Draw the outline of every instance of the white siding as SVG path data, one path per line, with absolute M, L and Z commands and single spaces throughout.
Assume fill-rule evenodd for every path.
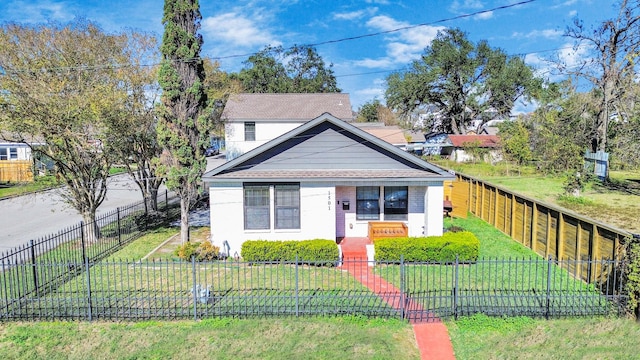
M 424 199 L 425 208 L 424 217 L 425 230 L 424 235 L 427 236 L 439 236 L 443 234 L 443 212 L 444 190 L 443 185 L 431 186 L 427 187 Z
M 334 187 L 316 186 L 301 186 L 300 190 L 301 204 L 301 229 L 283 230 L 273 230 L 273 193 L 271 197 L 271 230 L 244 230 L 243 191 L 242 184 L 236 186 L 216 187 L 210 187 L 211 229 L 211 239 L 213 244 L 224 250 L 222 245 L 225 240 L 229 243 L 231 255 L 240 255 L 242 243 L 247 240 L 284 240 L 335 239 L 336 230 L 335 225 L 335 192 Z
M 244 121 L 238 122 L 230 122 L 225 125 L 225 142 L 226 152 L 233 157 L 236 157 L 268 142 L 303 124 L 303 121 L 295 122 L 291 121 L 285 122 L 275 122 L 247 121 L 255 123 L 255 131 L 256 141 L 245 141 L 244 136 Z
M 338 187 L 337 192 L 338 199 L 341 203 L 345 200 L 350 201 L 350 211 L 343 211 L 341 205 L 338 207 L 336 223 L 337 229 L 337 236 L 356 237 L 364 237 L 368 236 L 368 225 L 370 221 L 384 221 L 384 213 L 383 201 L 384 187 L 381 187 L 380 192 L 381 196 L 380 203 L 380 220 L 356 220 L 356 187 Z M 404 221 L 408 227 L 409 236 L 419 237 L 424 235 L 425 228 L 427 224 L 425 220 L 425 196 L 427 192 L 427 187 L 421 186 L 412 186 L 408 188 L 409 205 L 408 212 L 409 212 L 407 221 Z M 442 218 L 442 199 L 439 204 L 440 214 Z M 440 187 L 441 192 L 443 187 Z
M 421 186 L 419 187 L 409 187 L 408 192 L 409 201 L 408 227 L 408 235 L 411 237 L 419 237 L 424 236 L 425 224 L 424 220 L 425 200 L 426 187 Z

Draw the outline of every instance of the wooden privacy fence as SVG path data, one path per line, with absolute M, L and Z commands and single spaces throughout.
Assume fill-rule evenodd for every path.
M 494 226 L 501 231 L 546 258 L 550 256 L 557 259 L 577 260 L 600 259 L 617 260 L 621 255 L 621 245 L 625 239 L 633 235 L 631 233 L 597 221 L 562 208 L 544 203 L 462 174 L 456 174 L 456 184 L 453 188 L 454 198 L 467 205 L 468 211 Z
M 32 169 L 33 163 L 29 160 L 7 160 L 5 161 L 0 161 L 0 182 L 29 182 L 33 181 L 33 174 Z

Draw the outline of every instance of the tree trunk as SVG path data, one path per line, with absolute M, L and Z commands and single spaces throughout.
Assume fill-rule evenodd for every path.
M 189 242 L 189 218 L 190 202 L 187 197 L 181 197 L 180 203 L 181 207 L 181 222 L 180 220 L 181 229 L 180 233 L 181 237 L 181 244 L 185 244 L 185 243 Z
M 86 243 L 95 243 L 99 240 L 100 236 L 100 230 L 98 225 L 95 219 L 95 211 L 86 211 L 88 212 L 83 212 L 82 216 L 84 224 L 83 230 Z
M 151 209 L 154 213 L 158 211 L 158 189 L 152 187 L 149 192 L 149 205 Z

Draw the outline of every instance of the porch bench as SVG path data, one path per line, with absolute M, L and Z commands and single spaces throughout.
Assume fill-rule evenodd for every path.
M 408 226 L 403 222 L 368 222 L 368 236 L 370 241 L 374 242 L 378 239 L 384 238 L 401 237 L 408 237 Z

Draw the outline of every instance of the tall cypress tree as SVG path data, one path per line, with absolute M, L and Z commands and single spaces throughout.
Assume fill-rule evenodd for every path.
M 211 121 L 207 104 L 207 97 L 203 87 L 205 76 L 203 60 L 199 57 L 203 41 L 199 32 L 201 17 L 198 0 L 165 0 L 163 22 L 165 27 L 161 48 L 162 60 L 158 76 L 159 83 L 162 89 L 161 103 L 158 107 L 158 140 L 164 150 L 159 159 L 159 170 L 166 179 L 166 186 L 179 195 L 181 206 L 181 241 L 185 244 L 189 239 L 189 227 L 188 212 L 197 199 L 200 179 L 206 167 L 206 160 L 204 153 Z

